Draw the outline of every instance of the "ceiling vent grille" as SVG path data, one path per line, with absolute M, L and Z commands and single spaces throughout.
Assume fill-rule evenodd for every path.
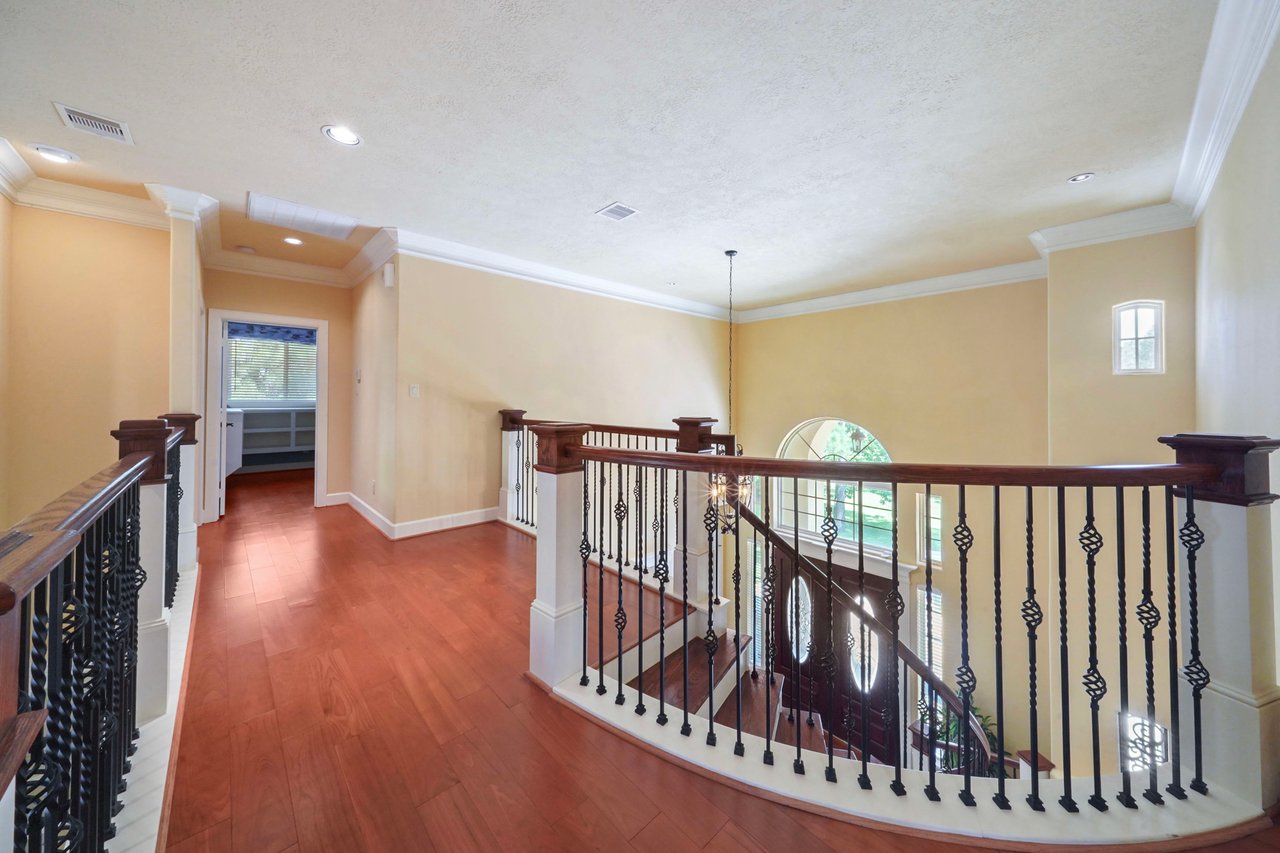
M 295 231 L 302 231 L 338 240 L 347 240 L 359 224 L 357 220 L 351 217 L 268 196 L 250 191 L 248 195 L 246 214 L 251 220 Z
M 134 142 L 128 127 L 125 123 L 54 102 L 60 118 L 67 127 L 133 146 Z
M 630 207 L 616 202 L 596 212 L 599 215 L 615 221 L 619 221 L 635 215 L 638 211 Z

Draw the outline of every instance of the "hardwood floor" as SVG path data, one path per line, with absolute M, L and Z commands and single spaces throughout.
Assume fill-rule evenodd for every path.
M 170 851 L 273 853 L 284 851 L 639 850 L 776 851 L 958 851 L 969 850 L 861 828 L 780 806 L 692 774 L 618 738 L 554 701 L 525 678 L 535 541 L 497 522 L 391 543 L 347 507 L 312 509 L 310 480 L 291 472 L 232 478 L 228 497 L 230 512 L 221 523 L 200 527 L 202 569 L 168 837 Z M 1251 851 L 1280 849 L 1280 829 L 1229 846 Z

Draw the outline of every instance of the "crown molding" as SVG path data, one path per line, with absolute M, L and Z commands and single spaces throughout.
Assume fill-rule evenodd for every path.
M 169 230 L 169 218 L 152 201 L 61 182 L 35 177 L 20 187 L 15 203 L 24 206 L 84 216 L 160 230 Z
M 1177 230 L 1194 226 L 1195 220 L 1191 210 L 1181 205 L 1170 203 L 1133 209 L 1077 222 L 1047 227 L 1031 233 L 1029 239 L 1043 258 L 1052 252 Z
M 1172 195 L 1172 201 L 1191 211 L 1193 219 L 1198 219 L 1206 204 L 1235 132 L 1246 109 L 1255 85 L 1280 30 L 1280 0 L 1220 0 L 1200 77 L 1194 106 L 1182 157 Z
M 398 241 L 396 230 L 391 228 L 381 228 L 370 238 L 355 257 L 346 265 L 343 272 L 350 286 L 356 286 L 376 270 L 384 265 L 393 258 L 397 251 Z
M 205 268 L 230 272 L 274 278 L 303 283 L 345 288 L 351 287 L 352 283 L 341 269 L 333 268 L 247 254 L 219 247 L 216 251 L 205 253 L 202 249 L 202 263 Z
M 1036 280 L 1047 276 L 1047 264 L 1043 259 L 1024 262 L 925 279 L 747 310 L 735 314 L 735 322 L 746 323 L 831 311 L 873 304 Z
M 411 256 L 590 294 L 697 316 L 723 320 L 728 318 L 728 310 L 715 305 L 663 294 L 627 284 L 580 274 L 538 263 L 402 230 L 396 230 L 400 253 Z
M 145 188 L 152 199 L 163 208 L 166 216 L 173 219 L 179 219 L 198 223 L 204 211 L 212 210 L 216 212 L 218 204 L 217 200 L 205 194 L 196 191 L 152 183 L 146 183 Z
M 35 173 L 7 139 L 0 138 L 0 193 L 9 198 L 12 202 L 17 203 L 21 188 L 35 178 Z

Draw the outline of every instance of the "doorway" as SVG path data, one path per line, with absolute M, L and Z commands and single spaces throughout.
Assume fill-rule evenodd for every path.
M 201 522 L 217 521 L 226 512 L 227 478 L 286 471 L 314 472 L 314 505 L 323 506 L 327 490 L 328 402 L 328 323 L 324 320 L 217 309 L 209 311 L 206 381 L 206 409 L 209 418 L 203 495 L 200 510 Z

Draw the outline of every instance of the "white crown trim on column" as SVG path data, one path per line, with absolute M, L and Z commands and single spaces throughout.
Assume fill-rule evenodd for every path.
M 407 231 L 397 230 L 399 251 L 407 255 L 581 292 L 712 319 L 727 319 L 728 311 L 718 306 L 659 293 L 631 285 L 572 272 L 547 265 Z
M 1280 0 L 1220 0 L 1200 78 L 1191 120 L 1172 196 L 1174 202 L 1188 208 L 1196 220 L 1204 209 L 1235 132 L 1246 109 L 1255 85 L 1280 30 Z
M 393 228 L 381 228 L 369 239 L 356 256 L 346 265 L 343 272 L 350 286 L 354 287 L 393 258 L 398 248 L 397 233 Z
M 838 310 L 846 308 L 1022 282 L 1044 278 L 1047 274 L 1047 263 L 1041 259 L 856 291 L 742 311 L 735 315 L 735 322 L 747 323 Z
M 1081 221 L 1043 228 L 1030 234 L 1029 238 L 1043 258 L 1051 252 L 1143 236 L 1191 227 L 1196 223 L 1190 209 L 1174 203 L 1167 203 L 1129 210 Z
M 216 199 L 197 191 L 151 183 L 144 184 L 148 193 L 155 202 L 163 207 L 166 217 L 199 223 L 203 212 L 211 209 L 216 211 L 218 203 Z
M 0 192 L 15 203 L 19 203 L 19 196 L 21 188 L 35 178 L 35 173 L 7 139 L 0 138 Z

